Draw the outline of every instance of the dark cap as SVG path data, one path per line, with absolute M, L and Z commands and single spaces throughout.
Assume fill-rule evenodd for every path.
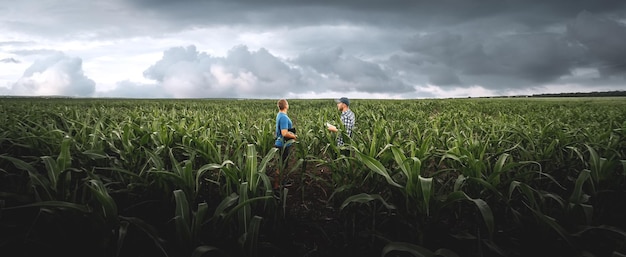
M 335 99 L 335 102 L 339 103 L 343 103 L 349 106 L 350 104 L 350 103 L 349 99 L 345 97 L 342 97 L 338 99 Z

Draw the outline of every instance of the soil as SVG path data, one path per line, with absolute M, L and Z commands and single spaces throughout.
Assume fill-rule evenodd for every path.
M 330 171 L 325 167 L 317 167 L 313 165 L 305 170 L 306 174 L 302 174 L 301 170 L 288 175 L 293 181 L 292 185 L 287 187 L 288 191 L 285 208 L 284 223 L 277 232 L 278 236 L 270 240 L 276 249 L 281 249 L 268 256 L 346 256 L 346 250 L 352 251 L 345 239 L 340 218 L 340 213 L 335 204 L 327 202 L 333 192 Z

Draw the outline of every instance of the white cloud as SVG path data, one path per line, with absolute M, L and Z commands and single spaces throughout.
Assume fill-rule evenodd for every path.
M 480 86 L 475 85 L 468 87 L 460 88 L 460 87 L 448 89 L 444 89 L 435 85 L 428 85 L 419 87 L 418 91 L 426 93 L 436 97 L 427 97 L 430 98 L 459 98 L 476 97 L 497 96 L 497 94 L 491 90 L 485 88 Z
M 63 54 L 59 53 L 37 61 L 25 71 L 23 76 L 16 82 L 11 87 L 8 94 L 15 95 L 30 95 L 41 96 L 50 95 L 73 96 L 91 96 L 95 90 L 95 82 L 84 75 L 82 69 L 82 60 L 78 58 L 69 57 Z

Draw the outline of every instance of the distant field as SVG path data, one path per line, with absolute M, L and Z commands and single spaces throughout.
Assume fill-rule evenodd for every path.
M 277 100 L 181 99 L 122 99 L 0 98 L 0 252 L 23 252 L 25 256 L 55 253 L 73 257 L 88 252 L 98 256 L 186 256 L 218 251 L 233 256 L 265 255 L 286 256 L 349 256 L 381 256 L 382 252 L 403 251 L 428 255 L 437 251 L 444 256 L 582 256 L 626 255 L 626 183 L 626 97 L 582 97 L 578 98 L 496 98 L 389 100 L 350 99 L 357 118 L 355 133 L 346 146 L 352 152 L 343 157 L 334 135 L 325 129 L 324 123 L 342 124 L 333 99 L 289 99 L 290 115 L 299 134 L 287 170 L 280 175 L 294 179 L 294 185 L 274 193 L 269 186 L 277 166 L 277 149 L 273 148 Z
M 490 100 L 496 99 L 511 100 L 515 99 L 520 100 L 526 100 L 557 101 L 583 101 L 606 102 L 620 102 L 620 104 L 625 104 L 623 103 L 626 99 L 626 96 L 615 96 L 613 97 L 528 97 L 506 98 L 487 98 Z

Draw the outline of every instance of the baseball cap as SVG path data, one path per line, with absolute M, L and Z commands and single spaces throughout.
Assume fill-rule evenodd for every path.
M 349 106 L 350 104 L 350 103 L 349 99 L 345 97 L 342 97 L 338 99 L 335 99 L 335 102 L 340 103 L 340 102 L 345 104 Z

